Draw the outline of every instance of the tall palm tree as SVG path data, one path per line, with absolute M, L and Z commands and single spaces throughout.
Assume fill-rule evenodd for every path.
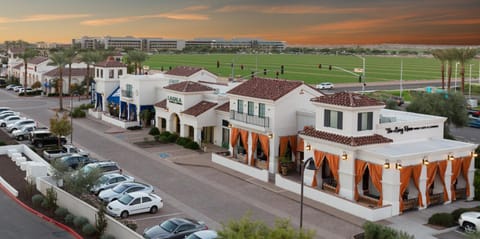
M 39 53 L 34 49 L 30 48 L 26 48 L 19 56 L 19 58 L 23 59 L 24 65 L 24 87 L 26 90 L 27 86 L 27 74 L 28 60 L 29 60 L 35 57 Z
M 448 73 L 447 89 L 450 90 L 451 86 L 451 81 L 453 64 L 455 63 L 456 65 L 456 56 L 455 49 L 445 49 L 441 51 L 443 51 L 445 59 L 448 63 Z
M 81 54 L 81 61 L 85 62 L 87 65 L 87 69 L 85 78 L 86 82 L 86 88 L 87 86 L 86 94 L 89 95 L 90 89 L 90 83 L 92 79 L 90 72 L 90 65 L 93 65 L 103 60 L 104 58 L 103 54 L 102 54 L 97 51 L 86 51 Z
M 442 89 L 445 89 L 445 63 L 446 59 L 445 55 L 445 51 L 440 49 L 437 49 L 432 51 L 432 55 L 437 59 L 440 60 L 441 64 L 441 73 L 442 85 Z
M 477 53 L 477 50 L 472 48 L 463 48 L 459 49 L 455 49 L 456 57 L 461 67 L 460 71 L 461 79 L 461 90 L 462 94 L 464 93 L 465 83 L 465 65 L 467 62 L 475 57 Z
M 71 74 L 72 76 L 71 66 L 75 58 L 77 53 L 76 52 L 74 48 L 69 48 L 65 50 L 64 51 L 65 57 L 66 63 L 67 63 L 69 67 L 68 82 L 68 93 L 71 94 Z
M 139 74 L 138 73 L 138 69 L 142 66 L 142 64 L 147 58 L 147 57 L 146 53 L 141 51 L 134 50 L 129 52 L 128 52 L 127 56 L 129 61 L 134 64 L 135 68 L 135 75 Z
M 65 52 L 61 51 L 59 51 L 50 55 L 50 60 L 52 61 L 48 64 L 50 65 L 54 65 L 58 67 L 59 73 L 59 77 L 57 85 L 57 87 L 59 94 L 59 111 L 63 111 L 63 70 L 65 66 L 67 63 L 67 59 Z

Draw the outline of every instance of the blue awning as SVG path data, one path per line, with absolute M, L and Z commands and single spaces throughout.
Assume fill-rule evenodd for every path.
M 107 100 L 109 103 L 116 104 L 118 105 L 120 102 L 120 86 L 118 86 L 107 98 Z

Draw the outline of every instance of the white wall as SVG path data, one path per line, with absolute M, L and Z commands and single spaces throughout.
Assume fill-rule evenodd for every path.
M 220 155 L 213 153 L 212 154 L 212 162 L 213 162 L 236 171 L 252 177 L 265 182 L 268 182 L 268 171 L 266 170 L 255 168 L 242 163 L 237 162 Z

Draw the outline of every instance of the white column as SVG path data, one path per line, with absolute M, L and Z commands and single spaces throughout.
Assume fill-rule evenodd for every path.
M 185 127 L 187 126 L 180 121 L 180 137 L 186 137 L 186 133 L 185 130 L 186 132 Z
M 251 165 L 251 159 L 254 152 L 253 146 L 253 142 L 251 133 L 252 132 L 248 131 L 247 142 L 248 146 L 247 151 L 247 155 L 248 157 L 246 161 L 248 165 Z
M 314 170 L 304 170 L 304 185 L 312 186 L 313 178 L 315 174 L 314 175 Z M 309 151 L 307 150 L 304 151 L 304 161 L 309 158 L 311 157 L 314 158 L 313 151 L 313 149 Z M 307 142 L 304 142 L 305 145 L 307 145 Z M 303 168 L 304 167 L 300 168 L 303 169 Z M 320 181 L 319 183 L 321 183 Z M 303 162 L 302 163 L 303 165 Z
M 338 170 L 339 177 L 339 181 L 338 183 L 340 186 L 339 196 L 344 197 L 350 200 L 354 200 L 354 193 L 356 188 L 355 185 L 355 159 L 354 154 L 350 152 L 346 152 L 347 154 L 347 160 L 342 160 L 340 155 L 339 160 L 339 172 Z
M 469 182 L 470 196 L 466 199 L 469 200 L 473 200 L 473 199 L 475 195 L 474 181 L 475 167 L 475 159 L 473 156 L 468 170 L 468 178 Z
M 392 205 L 392 213 L 391 211 L 392 216 L 400 214 L 400 171 L 395 169 L 393 166 L 389 169 L 383 169 L 382 177 L 382 181 L 383 205 L 388 205 L 388 204 Z
M 446 204 L 451 203 L 452 201 L 451 185 L 452 167 L 452 163 L 453 161 L 448 160 L 447 162 L 447 166 L 445 174 L 445 182 L 446 188 L 448 195 L 449 201 L 443 203 Z
M 202 128 L 194 128 L 194 141 L 198 143 L 201 147 L 202 140 L 201 142 L 201 134 Z
M 419 209 L 424 209 L 427 207 L 426 198 L 426 194 L 427 188 L 426 190 L 427 174 L 427 167 L 426 165 L 422 165 L 421 176 L 420 174 L 419 183 L 419 187 L 421 195 L 422 200 L 424 207 L 420 207 L 419 205 Z
M 276 159 L 278 151 L 279 143 L 279 137 L 278 137 L 274 135 L 271 140 L 270 138 L 269 140 L 269 162 L 268 169 L 270 173 L 277 173 L 278 169 L 278 163 Z

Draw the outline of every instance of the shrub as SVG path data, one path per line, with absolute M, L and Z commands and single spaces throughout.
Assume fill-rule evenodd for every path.
M 54 213 L 56 217 L 60 219 L 64 219 L 69 213 L 67 209 L 62 207 L 60 207 L 56 209 Z
M 171 135 L 172 134 L 168 131 L 163 131 L 165 132 L 160 133 L 160 137 L 161 136 L 167 137 Z
M 6 143 L 2 141 L 0 141 L 0 146 L 2 146 L 6 145 Z
M 159 142 L 166 143 L 168 143 L 169 142 L 168 137 L 169 136 L 165 136 L 159 135 Z
M 104 205 L 102 204 L 101 204 L 97 213 L 96 222 L 95 221 L 96 230 L 98 231 L 99 235 L 103 235 L 107 227 L 108 223 L 107 218 L 106 220 L 105 214 L 106 210 Z
M 84 217 L 80 216 L 75 216 L 74 221 L 73 219 L 73 224 L 76 228 L 81 229 L 82 229 L 83 226 L 88 223 L 88 219 Z
M 102 239 L 114 239 L 116 238 L 112 235 L 106 234 L 108 235 L 103 235 L 99 238 Z
M 82 104 L 78 107 L 82 110 L 88 110 L 90 108 L 94 108 L 94 105 L 92 104 Z
M 160 134 L 160 132 L 158 128 L 156 127 L 154 127 L 150 129 L 149 134 L 150 135 L 151 135 L 155 136 Z
M 370 222 L 366 222 L 363 226 L 363 228 L 365 231 L 363 237 L 365 239 L 371 239 L 386 238 L 407 239 L 414 239 L 414 237 L 402 231 L 397 231 L 393 229 L 386 226 L 381 225 Z
M 449 213 L 436 213 L 431 216 L 428 221 L 429 224 L 441 226 L 446 227 L 450 227 L 455 225 L 455 223 L 453 215 Z
M 169 134 L 171 135 L 167 136 L 167 141 L 171 143 L 177 142 L 175 141 L 178 139 L 178 135 L 176 134 Z
M 476 207 L 472 208 L 459 208 L 455 210 L 451 213 L 454 222 L 457 222 L 461 214 L 465 212 L 472 211 L 480 211 L 480 209 L 479 207 Z
M 37 195 L 32 196 L 32 204 L 35 206 L 33 207 L 37 207 L 41 206 L 44 200 L 44 196 L 40 194 L 35 194 Z
M 134 231 L 136 231 L 137 227 L 138 227 L 136 222 L 131 220 L 126 220 L 122 221 L 123 224 L 129 228 Z
M 200 147 L 198 143 L 193 141 L 188 142 L 186 145 L 183 146 L 186 148 L 194 150 L 198 150 Z
M 77 108 L 73 108 L 75 109 L 71 112 L 71 116 L 74 118 L 82 118 L 86 117 L 86 115 L 85 111 L 84 111 L 78 107 Z
M 130 126 L 132 127 L 127 127 L 128 130 L 140 130 L 143 128 L 140 126 Z
M 189 142 L 193 141 L 189 138 L 183 137 L 179 137 L 176 141 L 177 144 L 179 145 L 186 146 Z
M 159 140 L 160 142 L 160 137 L 162 136 L 158 135 L 154 135 L 154 140 L 158 142 Z
M 480 170 L 476 169 L 478 170 L 475 170 L 473 185 L 474 185 L 474 199 L 476 200 L 480 200 Z M 477 162 L 476 160 L 475 162 Z
M 64 220 L 67 225 L 73 225 L 73 220 L 74 222 L 75 216 L 72 214 L 68 213 L 65 217 Z
M 84 226 L 83 224 L 82 230 L 83 234 L 87 235 L 85 236 L 90 236 L 94 235 L 97 231 L 97 229 L 92 224 L 88 223 L 87 222 Z
M 33 195 L 33 194 L 35 191 L 36 186 L 34 181 L 32 180 L 28 180 L 24 182 L 26 183 L 25 186 L 24 190 L 25 194 L 26 199 L 27 198 L 31 198 Z
M 57 195 L 54 189 L 52 188 L 50 188 L 46 190 L 46 195 L 45 199 L 42 203 L 42 207 L 46 208 L 44 209 L 55 210 L 57 207 L 57 203 L 56 205 L 57 199 Z

